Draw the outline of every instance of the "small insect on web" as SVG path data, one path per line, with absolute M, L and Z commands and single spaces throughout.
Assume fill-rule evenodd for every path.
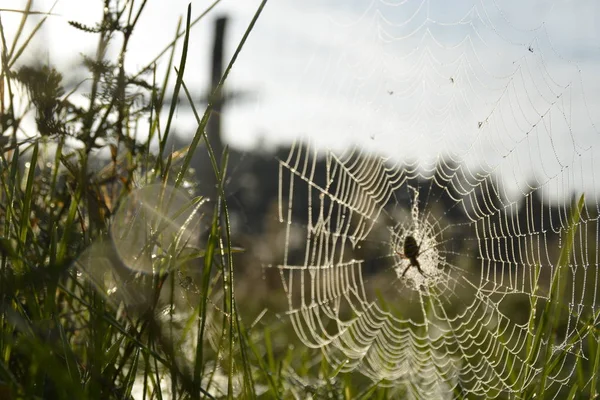
M 420 264 L 417 258 L 420 254 L 420 245 L 417 245 L 416 239 L 412 236 L 407 236 L 404 241 L 403 248 L 403 253 L 395 252 L 401 257 L 409 260 L 409 264 L 401 275 L 404 277 L 411 266 L 415 266 L 421 274 L 421 275 L 425 276 L 420 266 Z
M 439 246 L 441 238 L 438 236 L 442 233 L 437 231 L 436 224 L 420 213 L 419 208 L 418 190 L 409 185 L 409 190 L 413 192 L 410 211 L 410 217 L 402 222 L 390 228 L 390 237 L 393 253 L 402 259 L 408 261 L 408 265 L 404 262 L 395 266 L 396 275 L 399 279 L 404 280 L 411 267 L 415 267 L 419 274 L 408 277 L 408 285 L 416 289 L 434 285 L 442 278 L 443 269 L 439 267 L 445 263 L 440 256 Z
M 428 248 L 421 251 L 423 241 L 422 237 L 417 245 L 417 239 L 408 233 L 402 242 L 402 252 L 395 250 L 395 253 L 401 258 L 409 261 L 408 266 L 404 270 L 400 278 L 404 278 L 410 267 L 416 267 L 419 273 L 424 277 L 426 277 L 426 275 L 421 267 L 421 264 L 418 258 L 428 251 L 435 249 L 431 248 Z

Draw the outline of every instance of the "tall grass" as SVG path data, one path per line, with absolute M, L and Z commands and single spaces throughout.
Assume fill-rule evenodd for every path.
M 208 13 L 193 20 L 190 6 L 183 31 L 178 27 L 175 38 L 165 51 L 170 52 L 166 75 L 158 88 L 155 62 L 133 76 L 124 70 L 128 44 L 147 2 L 105 2 L 103 20 L 93 27 L 70 21 L 73 27 L 100 36 L 96 57 L 83 59 L 90 73 L 89 83 L 65 95 L 62 75 L 49 65 L 19 66 L 18 60 L 48 15 L 44 16 L 27 38 L 21 40 L 27 20 L 34 14 L 31 0 L 23 11 L 19 31 L 9 34 L 2 25 L 2 99 L 2 131 L 7 142 L 3 144 L 0 181 L 2 186 L 1 278 L 0 393 L 7 398 L 130 398 L 134 389 L 142 398 L 197 398 L 217 395 L 255 397 L 254 386 L 235 307 L 232 255 L 228 217 L 223 188 L 227 158 L 218 166 L 209 145 L 206 156 L 211 158 L 220 191 L 214 205 L 205 242 L 183 249 L 171 245 L 142 247 L 140 256 L 153 255 L 152 274 L 142 273 L 120 257 L 110 231 L 117 209 L 142 187 L 152 183 L 160 185 L 167 205 L 174 199 L 168 196 L 193 178 L 189 170 L 190 159 L 203 136 L 212 105 L 207 108 L 191 145 L 183 151 L 165 154 L 177 102 L 172 102 L 164 129 L 160 119 L 172 72 L 176 43 L 184 42 L 175 82 L 174 99 L 183 85 L 190 29 Z M 181 271 L 198 266 L 202 270 L 197 291 L 182 288 L 190 285 Z M 120 52 L 114 61 L 106 57 L 106 50 L 114 36 L 122 36 Z M 135 126 L 149 117 L 149 129 L 146 140 L 136 141 Z M 23 136 L 23 120 L 34 114 L 38 133 Z M 167 232 L 164 214 L 155 232 L 147 232 L 154 244 Z M 227 75 L 265 3 L 261 4 L 227 70 Z M 24 99 L 17 89 L 26 91 L 29 106 L 18 116 L 16 104 Z M 88 101 L 82 105 L 70 99 L 77 90 L 85 90 Z M 204 200 L 196 196 L 187 206 L 197 215 Z M 94 155 L 107 148 L 112 158 L 104 162 Z M 188 306 L 182 314 L 174 310 L 184 295 Z M 150 153 L 150 142 L 158 138 L 158 154 Z M 214 304 L 221 297 L 223 305 Z
M 28 35 L 24 34 L 28 19 L 40 15 L 29 1 L 21 13 L 21 22 L 16 32 L 6 32 L 0 19 L 2 50 L 0 129 L 3 133 L 0 168 L 0 399 L 34 398 L 45 399 L 151 399 L 247 398 L 388 398 L 392 392 L 373 383 L 331 369 L 318 352 L 275 343 L 273 336 L 286 325 L 278 322 L 260 329 L 254 324 L 247 326 L 239 314 L 234 291 L 235 268 L 226 193 L 228 150 L 217 158 L 204 131 L 213 108 L 214 95 L 200 116 L 184 80 L 190 29 L 201 22 L 218 1 L 193 20 L 190 6 L 183 28 L 179 24 L 172 43 L 151 63 L 133 75 L 124 69 L 130 39 L 146 5 L 146 1 L 115 2 L 106 0 L 104 16 L 95 27 L 70 22 L 76 28 L 99 36 L 96 57 L 83 59 L 89 74 L 82 85 L 65 94 L 62 75 L 50 65 L 20 65 L 19 60 L 52 10 L 42 16 Z M 218 189 L 209 209 L 197 193 L 175 215 L 202 216 L 207 222 L 206 235 L 199 237 L 200 242 L 178 246 L 159 241 L 167 231 L 166 215 L 156 215 L 156 230 L 148 233 L 138 259 L 150 256 L 151 274 L 120 258 L 111 232 L 117 211 L 141 187 L 157 184 L 168 205 L 178 191 L 194 179 L 188 167 L 200 143 L 212 165 Z M 165 95 L 172 85 L 175 100 L 183 89 L 199 125 L 189 147 L 169 153 L 167 147 L 177 102 L 171 102 L 166 122 L 161 120 Z M 583 393 L 594 399 L 600 358 L 597 341 L 589 340 L 587 358 L 578 358 L 577 386 L 569 397 Z M 552 336 L 562 280 L 558 280 L 544 314 L 538 338 Z M 262 1 L 237 47 L 215 92 L 220 90 L 266 4 Z M 527 396 L 544 397 L 545 380 L 557 364 L 548 361 L 538 383 Z M 115 60 L 106 57 L 110 40 L 120 35 L 123 43 Z M 165 77 L 157 77 L 156 60 L 168 54 Z M 140 141 L 137 130 L 142 120 L 149 120 L 146 139 Z M 35 117 L 36 132 L 24 132 L 26 119 Z M 178 66 L 174 68 L 177 43 L 183 48 Z M 111 157 L 106 162 L 94 155 L 107 149 Z M 582 206 L 581 201 L 571 219 L 574 228 Z M 575 234 L 570 230 L 564 252 L 569 250 Z M 87 102 L 70 101 L 83 91 Z M 159 142 L 157 155 L 150 151 L 152 141 Z M 542 345 L 540 340 L 526 344 L 532 350 Z M 184 236 L 185 226 L 176 233 L 177 242 Z M 597 328 L 590 324 L 591 338 L 597 337 Z M 25 109 L 16 106 L 27 100 Z

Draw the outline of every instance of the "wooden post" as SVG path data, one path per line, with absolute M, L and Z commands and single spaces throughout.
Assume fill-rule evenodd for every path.
M 224 65 L 224 49 L 225 33 L 227 22 L 227 17 L 223 16 L 218 18 L 215 22 L 214 41 L 212 56 L 211 79 L 211 85 L 210 94 L 214 92 L 223 74 Z M 213 103 L 213 111 L 207 125 L 207 135 L 218 162 L 220 162 L 223 149 L 223 145 L 221 127 L 221 119 L 223 102 L 222 92 L 214 94 Z
M 213 103 L 213 110 L 206 127 L 206 134 L 215 156 L 218 166 L 220 167 L 222 153 L 224 148 L 221 129 L 221 122 L 222 110 L 224 102 L 222 89 L 219 93 L 214 93 L 223 74 L 223 70 L 225 31 L 227 23 L 227 17 L 223 16 L 218 18 L 215 22 L 214 37 L 211 65 L 211 83 L 206 100 Z M 197 149 L 194 157 L 195 161 L 192 163 L 198 175 L 200 193 L 214 200 L 217 198 L 217 181 L 206 146 L 202 146 Z

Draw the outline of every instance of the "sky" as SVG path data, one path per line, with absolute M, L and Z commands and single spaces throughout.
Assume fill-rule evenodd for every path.
M 272 147 L 301 139 L 311 140 L 320 147 L 342 150 L 352 144 L 397 160 L 417 160 L 424 168 L 449 155 L 469 168 L 501 173 L 506 183 L 522 188 L 529 183 L 546 186 L 547 192 L 597 188 L 600 114 L 594 112 L 600 105 L 600 5 L 594 0 L 469 1 L 419 0 L 269 0 L 227 81 L 228 90 L 248 93 L 224 110 L 224 140 L 237 148 Z M 92 52 L 96 43 L 93 35 L 77 31 L 66 22 L 72 19 L 92 26 L 101 16 L 101 1 L 59 0 L 40 37 L 48 44 L 47 59 L 68 71 L 79 60 L 79 54 Z M 192 31 L 185 79 L 188 86 L 202 92 L 208 85 L 213 20 L 219 15 L 230 16 L 226 47 L 229 58 L 259 5 L 258 0 L 222 1 Z M 146 64 L 173 39 L 179 17 L 184 17 L 189 0 L 150 1 L 131 42 L 127 68 L 134 72 Z M 184 136 L 193 134 L 196 124 L 190 114 L 180 110 L 176 126 Z M 1 13 L 6 32 L 16 29 L 17 19 L 5 12 Z M 211 2 L 192 0 L 192 19 L 206 9 Z M 22 9 L 24 0 L 4 0 L 1 7 Z M 37 0 L 34 9 L 49 10 L 54 0 Z

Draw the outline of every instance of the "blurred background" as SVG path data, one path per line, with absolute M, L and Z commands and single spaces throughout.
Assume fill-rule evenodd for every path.
M 266 266 L 279 264 L 283 257 L 285 238 L 277 216 L 278 160 L 286 160 L 292 142 L 310 143 L 318 151 L 343 151 L 355 147 L 396 164 L 414 166 L 414 180 L 435 176 L 439 164 L 459 166 L 475 177 L 479 174 L 495 181 L 509 201 L 524 207 L 526 195 L 535 191 L 536 201 L 560 208 L 576 194 L 585 191 L 588 201 L 594 202 L 597 192 L 598 107 L 600 103 L 600 40 L 600 6 L 594 1 L 473 2 L 469 1 L 303 1 L 280 0 L 268 2 L 229 76 L 207 130 L 217 154 L 227 145 L 231 150 L 226 192 L 230 199 L 235 245 L 246 249 L 237 268 L 249 290 L 264 279 Z M 32 10 L 51 13 L 19 62 L 23 64 L 50 64 L 63 74 L 66 91 L 77 88 L 70 101 L 85 101 L 86 72 L 81 57 L 95 55 L 98 36 L 75 28 L 69 20 L 93 27 L 102 17 L 104 3 L 92 0 L 84 6 L 77 0 L 35 0 Z M 256 1 L 223 1 L 212 3 L 192 1 L 192 21 L 208 12 L 192 29 L 184 79 L 201 111 L 260 3 Z M 168 53 L 161 53 L 172 41 L 189 2 L 176 0 L 168 2 L 149 2 L 131 38 L 125 68 L 133 74 L 156 62 L 156 76 L 163 76 Z M 198 125 L 182 93 L 169 149 L 176 150 L 188 145 Z M 199 182 L 197 194 L 214 197 L 214 181 L 209 161 L 199 150 L 192 164 Z M 2 22 L 6 33 L 18 30 L 21 15 L 10 11 L 23 9 L 27 1 L 8 0 L 2 4 Z M 107 58 L 118 56 L 122 38 L 116 35 L 107 49 Z M 436 188 L 450 197 L 452 182 L 447 181 Z M 25 29 L 33 29 L 44 14 L 29 18 Z M 451 207 L 450 218 L 464 218 L 458 207 Z M 136 134 L 141 142 L 147 129 L 142 121 Z M 409 207 L 407 184 L 402 195 L 403 207 Z M 179 60 L 181 50 L 178 46 L 174 59 Z M 271 290 L 259 292 L 271 298 Z M 35 124 L 32 117 L 24 126 Z M 109 157 L 107 149 L 100 156 Z
M 353 151 L 365 157 L 378 157 L 389 166 L 405 171 L 405 178 L 383 205 L 389 216 L 409 214 L 414 202 L 412 187 L 418 191 L 424 212 L 430 213 L 439 224 L 450 227 L 446 263 L 478 274 L 481 268 L 508 274 L 512 264 L 536 265 L 536 261 L 525 261 L 528 254 L 536 255 L 538 247 L 546 250 L 548 265 L 558 258 L 558 246 L 572 199 L 585 192 L 590 221 L 597 221 L 600 131 L 600 3 L 594 0 L 566 1 L 458 1 L 272 0 L 267 4 L 215 102 L 207 133 L 217 155 L 227 146 L 230 152 L 225 190 L 230 211 L 235 254 L 236 297 L 245 310 L 241 314 L 246 321 L 277 319 L 289 309 L 278 265 L 303 261 L 304 238 L 312 211 L 308 204 L 318 196 L 305 187 L 296 192 L 292 219 L 284 221 L 280 214 L 279 187 L 289 188 L 280 171 L 286 160 L 314 161 L 314 172 L 305 183 L 326 187 L 331 162 L 323 156 Z M 95 57 L 98 36 L 75 28 L 69 20 L 91 27 L 103 17 L 102 1 L 37 0 L 31 9 L 51 13 L 19 63 L 52 65 L 62 73 L 66 92 L 78 88 L 70 100 L 85 102 L 86 71 L 81 56 Z M 198 109 L 202 111 L 260 3 L 252 0 L 222 2 L 192 1 L 192 20 L 209 11 L 192 29 L 184 78 Z M 129 43 L 125 69 L 132 74 L 156 63 L 156 76 L 163 77 L 168 53 L 160 54 L 172 41 L 189 1 L 149 2 Z M 375 273 L 391 266 L 389 238 L 374 228 L 370 246 L 352 250 L 355 257 L 365 260 L 367 287 L 374 293 L 385 286 Z M 183 93 L 176 100 L 167 92 L 165 104 L 180 100 L 168 151 L 188 146 L 198 125 Z M 197 180 L 192 193 L 215 198 L 215 176 L 204 151 L 198 151 L 191 165 Z M 17 31 L 21 16 L 11 11 L 23 9 L 27 1 L 7 0 L 0 7 L 4 32 Z M 581 246 L 575 268 L 597 265 L 587 257 L 597 250 Z M 310 144 L 316 158 L 293 156 L 290 147 Z M 116 36 L 107 49 L 107 57 L 117 57 L 122 44 Z M 517 322 L 526 318 L 517 311 L 529 299 L 519 298 L 511 305 Z M 484 224 L 489 220 L 512 227 L 501 233 Z M 143 141 L 148 127 L 140 121 L 136 140 Z M 33 118 L 23 123 L 23 132 L 36 130 Z M 33 29 L 41 15 L 30 18 L 26 29 Z M 534 250 L 526 247 L 539 238 L 544 242 Z M 592 227 L 584 232 L 596 243 Z M 96 156 L 110 158 L 107 148 Z M 490 218 L 485 210 L 501 210 Z M 487 235 L 475 232 L 479 223 Z M 293 225 L 291 235 L 283 221 Z M 412 308 L 405 315 L 420 314 Z M 178 45 L 175 60 L 182 54 Z

